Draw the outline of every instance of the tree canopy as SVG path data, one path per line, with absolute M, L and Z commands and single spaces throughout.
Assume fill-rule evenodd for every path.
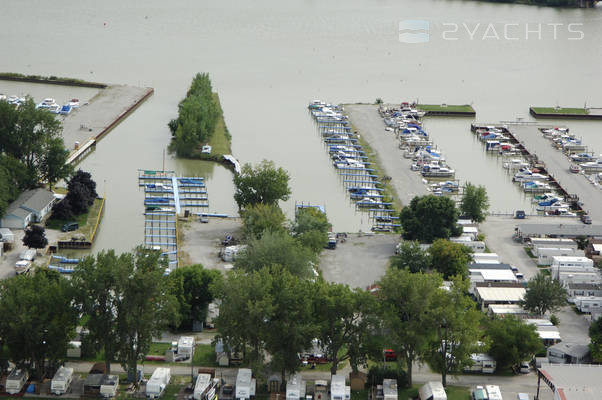
M 45 235 L 45 230 L 43 226 L 37 225 L 31 225 L 25 230 L 25 234 L 22 240 L 23 244 L 30 248 L 40 249 L 44 248 L 48 245 L 48 241 Z
M 291 229 L 293 236 L 305 246 L 311 248 L 315 253 L 319 253 L 328 243 L 328 233 L 331 229 L 331 225 L 328 220 L 326 214 L 317 208 L 311 207 L 297 209 L 296 217 Z
M 38 379 L 45 374 L 44 361 L 48 360 L 51 368 L 56 367 L 66 358 L 66 354 L 70 340 L 74 337 L 77 318 L 77 310 L 74 305 L 72 292 L 68 281 L 56 272 L 40 269 L 33 275 L 19 275 L 0 282 L 0 312 L 3 316 L 0 320 L 0 335 L 7 347 L 10 359 L 19 367 L 23 368 L 29 365 L 30 369 L 35 372 Z
M 488 323 L 486 333 L 490 342 L 489 354 L 496 360 L 498 370 L 502 370 L 506 368 L 518 365 L 519 363 L 530 359 L 543 348 L 543 344 L 536 331 L 536 325 L 528 324 L 512 316 L 507 316 L 503 318 L 495 318 Z
M 315 256 L 311 249 L 304 246 L 292 237 L 286 232 L 266 232 L 258 239 L 251 239 L 248 243 L 246 250 L 241 253 L 236 259 L 235 266 L 248 272 L 260 270 L 264 267 L 269 267 L 273 265 L 278 265 L 295 275 L 302 277 L 308 277 L 311 273 L 311 263 L 315 261 Z
M 289 174 L 282 168 L 276 168 L 275 164 L 271 161 L 264 160 L 254 167 L 250 164 L 245 164 L 242 168 L 241 173 L 234 176 L 235 193 L 234 198 L 240 210 L 250 205 L 261 203 L 275 205 L 281 200 L 285 201 L 289 198 L 291 191 L 289 184 Z
M 528 282 L 526 293 L 520 305 L 526 310 L 532 312 L 538 315 L 543 315 L 548 311 L 556 311 L 567 303 L 567 292 L 562 283 L 540 272 Z
M 391 259 L 391 267 L 401 269 L 408 269 L 411 273 L 421 272 L 425 272 L 431 268 L 431 257 L 428 251 L 422 249 L 417 241 L 404 241 L 400 243 L 399 254 L 394 255 Z
M 428 250 L 431 257 L 431 264 L 433 269 L 441 273 L 445 279 L 458 275 L 464 278 L 468 278 L 468 265 L 472 260 L 472 250 L 466 246 L 460 243 L 456 243 L 443 239 L 438 239 L 433 242 L 432 246 Z
M 403 238 L 407 240 L 416 240 L 426 243 L 432 243 L 435 239 L 442 238 L 447 239 L 453 236 L 457 236 L 461 234 L 462 230 L 457 224 L 458 212 L 453 201 L 449 198 L 440 196 L 427 195 L 425 196 L 415 197 L 411 200 L 410 205 L 403 208 L 400 215 L 400 219 L 403 231 Z
M 602 362 L 602 317 L 600 317 L 595 320 L 591 323 L 589 330 L 589 334 L 591 341 L 589 345 L 593 362 Z
M 284 231 L 285 216 L 281 209 L 276 204 L 267 204 L 260 203 L 250 205 L 240 212 L 243 220 L 244 231 L 247 238 L 252 238 L 259 239 L 263 233 L 267 231 L 276 233 Z
M 484 221 L 486 217 L 486 213 L 489 208 L 489 201 L 485 186 L 475 186 L 469 182 L 465 185 L 460 205 L 460 212 L 465 216 L 469 217 L 474 221 L 479 223 Z

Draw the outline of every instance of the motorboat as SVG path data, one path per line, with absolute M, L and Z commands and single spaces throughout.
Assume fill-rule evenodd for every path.
M 525 192 L 535 193 L 544 192 L 551 190 L 551 188 L 549 184 L 543 182 L 537 181 L 527 181 L 529 182 L 524 182 L 521 184 Z
M 49 112 L 56 114 L 59 114 L 61 110 L 61 106 L 55 103 L 55 104 L 50 105 L 47 109 Z
M 579 163 L 584 162 L 590 162 L 596 160 L 596 159 L 592 154 L 584 153 L 577 153 L 579 154 L 574 154 L 569 157 L 571 161 Z
M 602 171 L 602 158 L 589 162 L 583 163 L 580 164 L 580 167 L 584 170 L 591 172 L 593 171 L 596 172 Z
M 547 211 L 544 213 L 548 216 L 570 217 L 576 217 L 576 213 L 572 212 L 567 209 L 559 209 L 551 211 Z
M 80 107 L 80 103 L 79 99 L 75 98 L 74 98 L 70 100 L 68 104 L 73 108 L 78 108 Z
M 568 210 L 570 206 L 569 205 L 565 203 L 560 201 L 557 201 L 549 205 L 538 205 L 536 208 L 537 211 L 552 211 L 566 209 Z
M 503 163 L 503 168 L 512 170 L 517 169 L 529 168 L 530 164 L 522 159 L 516 158 Z
M 549 176 L 540 174 L 538 169 L 521 168 L 513 177 L 513 182 L 540 181 L 549 179 Z
M 533 201 L 534 203 L 538 203 L 544 201 L 548 201 L 557 200 L 561 199 L 555 194 L 553 193 L 545 193 L 538 195 L 534 196 Z
M 68 104 L 66 104 L 62 106 L 59 112 L 62 115 L 67 115 L 72 111 L 72 107 Z
M 421 173 L 423 177 L 450 177 L 454 176 L 455 172 L 454 170 L 444 165 L 439 164 L 439 163 L 435 161 L 428 164 L 423 165 Z
M 569 168 L 569 171 L 572 173 L 579 173 L 581 171 L 581 167 L 579 165 L 575 164 L 571 164 Z

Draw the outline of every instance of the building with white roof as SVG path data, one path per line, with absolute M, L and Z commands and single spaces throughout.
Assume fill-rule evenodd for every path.
M 539 397 L 541 382 L 544 382 L 552 391 L 556 400 L 600 400 L 602 391 L 602 365 L 574 364 L 544 364 L 538 370 L 538 377 L 537 398 Z
M 477 286 L 474 290 L 478 302 L 484 312 L 490 304 L 518 304 L 523 298 L 526 292 L 525 288 L 521 286 L 520 287 L 512 286 Z

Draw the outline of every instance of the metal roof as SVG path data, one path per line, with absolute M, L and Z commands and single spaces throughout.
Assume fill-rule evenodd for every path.
M 527 290 L 523 287 L 476 287 L 475 291 L 476 291 L 479 297 L 484 301 L 499 301 L 503 302 L 510 301 L 517 302 L 521 300 L 524 296 Z
M 575 343 L 565 342 L 561 342 L 549 347 L 548 350 L 556 351 L 561 352 L 567 355 L 578 358 L 580 359 L 584 357 L 588 354 L 590 350 L 588 345 Z
M 556 392 L 560 400 L 599 400 L 602 392 L 602 365 L 576 364 L 547 364 L 538 369 L 539 373 L 550 388 Z
M 524 236 L 551 235 L 560 236 L 575 237 L 580 235 L 587 236 L 602 236 L 602 225 L 595 224 L 587 225 L 581 223 L 575 224 L 560 223 L 562 224 L 518 224 L 518 231 Z

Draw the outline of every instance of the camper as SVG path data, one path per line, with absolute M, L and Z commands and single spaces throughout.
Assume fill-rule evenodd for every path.
M 217 400 L 218 393 L 219 387 L 219 379 L 214 379 L 210 374 L 200 373 L 197 377 L 193 393 L 193 400 Z
M 585 257 L 573 256 L 552 256 L 552 268 L 565 267 L 590 268 L 594 267 L 593 266 L 593 260 Z
M 116 375 L 103 375 L 100 384 L 100 393 L 101 397 L 106 398 L 111 398 L 116 396 L 118 384 L 119 384 L 119 377 Z
M 336 374 L 338 375 L 332 375 L 331 380 L 331 385 L 330 389 L 331 395 L 331 400 L 345 400 L 345 376 Z
M 475 253 L 473 254 L 472 254 L 474 262 L 477 263 L 491 263 L 495 262 L 496 263 L 500 263 L 499 259 L 499 255 L 495 253 Z
M 486 354 L 482 353 L 472 354 L 471 357 L 474 365 L 465 368 L 465 372 L 477 372 L 490 374 L 495 372 L 496 368 L 496 361 L 490 356 Z
M 472 400 L 488 400 L 488 396 L 487 392 L 483 386 L 476 386 L 476 387 L 472 392 Z
M 488 400 L 503 400 L 499 386 L 495 385 L 486 385 L 487 394 L 488 396 Z
M 398 399 L 398 395 L 397 382 L 395 379 L 383 379 L 383 400 L 396 400 Z
M 252 378 L 252 373 L 251 369 L 243 368 L 239 368 L 236 380 L 235 395 L 235 400 L 245 400 L 250 399 L 253 394 L 254 396 L 254 389 L 252 386 L 253 381 Z
M 148 381 L 146 385 L 146 397 L 150 399 L 159 398 L 162 394 L 168 384 L 169 384 L 171 376 L 171 372 L 169 368 L 158 367 L 160 368 L 156 368 L 151 377 Z
M 440 381 L 434 381 L 428 382 L 426 384 L 419 388 L 419 396 L 420 400 L 447 400 L 447 395 L 443 386 Z
M 314 400 L 326 400 L 328 397 L 328 385 L 327 381 L 323 380 L 316 380 L 314 383 Z
M 20 260 L 16 262 L 15 267 L 15 272 L 17 275 L 24 274 L 28 273 L 32 265 L 32 262 L 27 260 Z
M 296 374 L 291 376 L 287 382 L 286 389 L 286 400 L 301 400 L 305 399 L 305 382 L 300 374 Z
M 584 256 L 584 251 L 571 248 L 544 247 L 546 248 L 537 248 L 536 256 L 538 257 L 538 265 L 551 265 L 554 256 Z
M 192 357 L 194 349 L 194 337 L 184 336 L 180 337 L 177 343 L 177 354 L 180 355 L 187 355 L 191 357 Z
M 31 262 L 35 260 L 36 252 L 36 250 L 30 249 L 21 253 L 20 258 L 20 260 L 24 260 L 29 261 Z
M 73 368 L 69 368 L 61 366 L 57 371 L 51 381 L 50 389 L 51 393 L 57 395 L 61 395 L 67 393 L 72 380 L 73 374 Z
M 24 369 L 14 368 L 6 379 L 5 389 L 8 394 L 16 394 L 20 392 L 26 383 L 29 378 L 28 370 Z

